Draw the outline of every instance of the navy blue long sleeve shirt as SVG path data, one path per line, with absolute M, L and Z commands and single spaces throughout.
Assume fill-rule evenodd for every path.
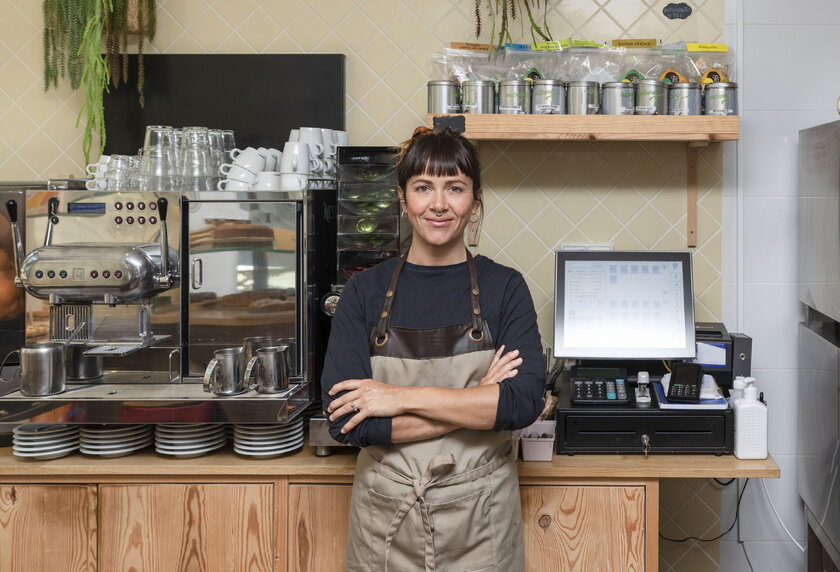
M 518 349 L 523 360 L 516 377 L 502 381 L 494 427 L 496 431 L 522 428 L 533 422 L 543 408 L 542 394 L 545 381 L 545 365 L 533 302 L 526 283 L 519 272 L 496 263 L 479 254 L 475 259 L 478 277 L 482 315 L 487 322 L 496 347 L 505 346 L 505 353 Z M 372 377 L 369 347 L 370 334 L 377 323 L 383 306 L 385 293 L 398 258 L 393 258 L 351 277 L 343 293 L 334 316 L 321 382 L 324 410 L 335 397 L 327 394 L 334 384 L 347 379 L 363 379 Z M 468 270 L 465 263 L 443 266 L 422 266 L 406 263 L 400 275 L 391 313 L 390 326 L 406 328 L 435 328 L 467 323 L 471 320 Z M 350 416 L 345 416 L 330 423 L 330 432 L 337 440 L 359 446 L 391 444 L 391 417 L 368 418 L 346 434 L 339 432 Z M 435 384 L 431 378 L 428 385 Z

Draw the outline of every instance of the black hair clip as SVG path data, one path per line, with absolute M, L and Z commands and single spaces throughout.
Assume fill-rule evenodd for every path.
M 464 115 L 445 115 L 441 116 L 437 116 L 433 118 L 433 128 L 442 130 L 447 128 L 459 134 L 464 133 L 466 129 L 465 124 L 465 119 Z

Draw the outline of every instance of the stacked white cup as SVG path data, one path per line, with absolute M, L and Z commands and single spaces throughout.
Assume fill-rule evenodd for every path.
M 308 181 L 312 172 L 312 167 L 313 159 L 310 158 L 310 147 L 307 143 L 298 141 L 289 141 L 284 146 L 283 155 L 280 166 L 280 185 L 282 190 L 302 190 L 306 188 Z
M 217 189 L 232 191 L 251 190 L 259 174 L 265 170 L 268 153 L 265 148 L 246 147 L 245 149 L 234 148 L 230 153 L 231 163 L 223 163 L 218 170 L 224 178 L 217 184 Z
M 324 178 L 324 171 L 325 167 L 324 162 L 324 150 L 323 136 L 320 128 L 312 127 L 300 127 L 298 142 L 307 144 L 309 148 L 310 166 L 310 175 L 314 178 Z
M 336 173 L 337 148 L 349 145 L 349 138 L 346 131 L 315 127 L 302 127 L 290 130 L 289 143 L 299 142 L 307 145 L 309 149 L 310 168 L 308 174 L 310 178 L 327 179 L 335 179 Z M 285 175 L 296 175 L 295 180 L 299 179 L 303 169 L 299 166 L 295 172 L 280 170 Z M 291 176 L 286 179 L 292 180 Z
M 85 185 L 88 190 L 105 190 L 107 185 L 106 178 L 110 156 L 108 155 L 101 155 L 96 163 L 91 163 L 86 165 L 86 170 L 87 174 L 92 176 L 93 178 L 86 181 Z
M 309 179 L 334 179 L 336 175 L 337 147 L 349 145 L 348 134 L 344 131 L 313 127 L 301 127 L 291 130 L 282 152 L 274 148 L 252 147 L 230 150 L 231 163 L 222 163 L 219 170 L 223 178 L 217 185 L 218 190 L 237 191 L 261 190 L 270 191 L 276 190 L 293 191 L 306 189 Z

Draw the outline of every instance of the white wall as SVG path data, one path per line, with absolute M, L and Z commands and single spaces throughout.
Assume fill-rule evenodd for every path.
M 731 329 L 753 336 L 753 373 L 769 404 L 769 449 L 781 469 L 781 479 L 768 479 L 765 484 L 782 520 L 799 543 L 804 545 L 805 524 L 802 503 L 797 490 L 796 325 L 801 317 L 796 292 L 796 203 L 798 130 L 838 119 L 835 103 L 840 93 L 840 77 L 836 64 L 840 48 L 840 4 L 835 0 L 725 0 L 725 40 L 738 51 L 741 110 L 741 139 L 725 150 L 724 231 L 724 319 Z M 736 572 L 751 570 L 744 555 L 745 548 L 754 570 L 781 570 L 794 572 L 805 569 L 804 555 L 788 537 L 774 515 L 759 479 L 752 479 L 742 501 L 740 525 L 725 537 L 721 547 L 721 570 Z M 728 490 L 721 503 L 721 526 L 724 531 L 732 521 L 736 502 L 734 490 Z

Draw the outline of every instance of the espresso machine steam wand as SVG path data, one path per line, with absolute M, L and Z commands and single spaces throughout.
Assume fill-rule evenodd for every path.
M 173 279 L 169 269 L 168 242 L 168 234 L 166 221 L 168 210 L 168 202 L 166 198 L 160 197 L 157 201 L 159 214 L 161 223 L 160 244 L 161 251 L 160 274 L 157 278 L 158 285 L 162 289 L 167 289 L 171 287 L 173 283 Z
M 13 235 L 14 243 L 13 254 L 15 271 L 14 282 L 15 286 L 20 288 L 23 286 L 20 274 L 21 263 L 23 259 L 24 255 L 22 236 L 18 224 L 18 206 L 16 200 L 9 200 L 6 204 L 6 208 L 8 213 Z

